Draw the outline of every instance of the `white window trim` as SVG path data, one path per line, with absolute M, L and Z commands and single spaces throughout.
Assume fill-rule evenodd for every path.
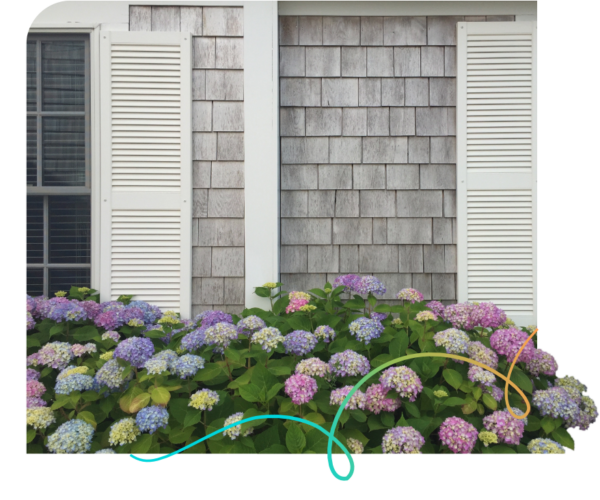
M 91 195 L 91 271 L 90 275 L 91 287 L 97 290 L 100 289 L 100 206 L 100 153 L 99 149 L 100 139 L 100 111 L 99 104 L 100 100 L 99 69 L 99 41 L 100 29 L 99 25 L 83 27 L 69 23 L 34 23 L 29 31 L 33 33 L 89 33 L 90 39 L 90 107 L 91 147 Z

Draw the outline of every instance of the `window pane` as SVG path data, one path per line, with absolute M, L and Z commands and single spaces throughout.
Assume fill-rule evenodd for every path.
M 30 43 L 28 41 L 27 46 L 27 111 L 36 111 L 36 92 L 37 88 L 36 75 L 36 42 Z
M 83 41 L 57 41 L 42 43 L 42 98 L 44 111 L 84 111 L 85 99 L 85 53 Z
M 49 263 L 81 264 L 90 262 L 90 243 L 91 229 L 90 196 L 49 196 L 48 201 L 49 223 Z
M 49 297 L 53 296 L 58 291 L 69 291 L 71 286 L 86 287 L 90 287 L 90 268 L 76 269 L 49 268 Z
M 27 186 L 35 186 L 37 183 L 37 117 L 27 117 Z
M 47 186 L 85 186 L 85 123 L 83 117 L 44 117 L 42 121 L 42 142 L 43 178 L 42 185 Z
M 27 268 L 27 294 L 33 297 L 43 295 L 43 268 Z
M 27 263 L 43 263 L 43 196 L 27 196 Z

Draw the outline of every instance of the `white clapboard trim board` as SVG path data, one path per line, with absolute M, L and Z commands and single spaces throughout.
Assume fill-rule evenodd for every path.
M 192 164 L 191 109 L 191 34 L 102 31 L 100 38 L 101 132 L 101 300 L 114 300 L 121 294 L 134 294 L 134 300 L 143 300 L 158 306 L 163 310 L 176 310 L 185 318 L 191 315 Z
M 520 22 L 458 23 L 457 68 L 457 189 L 458 299 L 462 301 L 492 301 L 500 307 L 519 325 L 536 324 L 536 45 L 536 22 Z

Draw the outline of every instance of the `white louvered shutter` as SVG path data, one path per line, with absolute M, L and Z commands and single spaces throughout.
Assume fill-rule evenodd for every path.
M 492 301 L 504 310 L 519 325 L 536 324 L 536 40 L 536 22 L 491 22 L 487 23 L 458 23 L 457 70 L 457 180 L 458 296 L 459 301 Z
M 115 300 L 120 294 L 134 294 L 134 300 L 145 300 L 165 310 L 169 309 L 181 312 L 183 318 L 191 315 L 191 208 L 192 202 L 191 159 L 191 35 L 182 33 L 101 32 L 101 104 L 101 300 Z

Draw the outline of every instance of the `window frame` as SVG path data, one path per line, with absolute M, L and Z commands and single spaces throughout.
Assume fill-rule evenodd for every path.
M 26 269 L 43 269 L 43 295 L 48 296 L 49 292 L 49 269 L 90 269 L 90 284 L 93 288 L 95 277 L 94 219 L 94 202 L 92 173 L 92 129 L 93 125 L 92 112 L 92 32 L 71 31 L 67 30 L 58 32 L 53 30 L 46 31 L 30 30 L 26 42 L 36 41 L 36 111 L 26 111 L 27 118 L 36 117 L 36 161 L 37 173 L 35 186 L 27 185 L 27 196 L 41 196 L 43 203 L 43 263 L 26 263 Z M 84 42 L 85 73 L 84 78 L 84 111 L 42 111 L 42 57 L 41 53 L 42 43 L 48 41 L 72 41 L 77 40 Z M 84 118 L 85 161 L 85 181 L 83 186 L 42 186 L 42 147 L 42 123 L 43 117 L 68 117 L 77 116 Z M 67 196 L 87 196 L 90 200 L 90 262 L 85 264 L 77 263 L 49 263 L 49 196 Z

